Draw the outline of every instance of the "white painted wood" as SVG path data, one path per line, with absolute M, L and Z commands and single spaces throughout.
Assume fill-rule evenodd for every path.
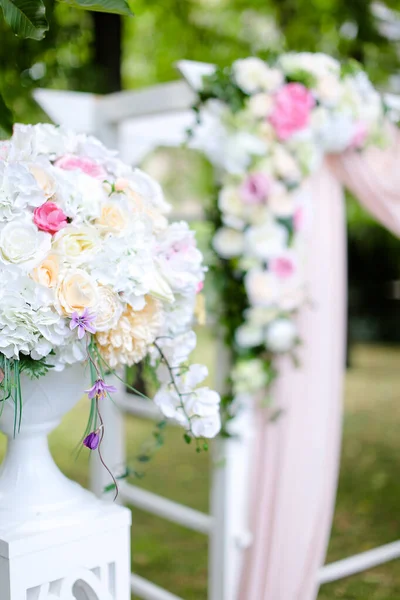
M 212 528 L 213 521 L 210 516 L 201 512 L 158 495 L 125 482 L 121 484 L 120 491 L 121 495 L 127 503 L 145 511 L 191 529 L 208 535 Z
M 132 574 L 131 579 L 131 586 L 132 592 L 136 594 L 136 596 L 142 600 L 182 600 L 182 599 L 171 593 L 139 576 Z
M 69 91 L 42 89 L 38 88 L 33 93 L 34 98 L 55 124 L 60 124 L 78 131 L 88 133 L 94 133 L 96 130 L 95 115 L 95 107 L 100 98 L 93 94 Z
M 63 415 L 73 407 L 89 384 L 89 374 L 81 364 L 66 368 L 61 373 L 52 371 L 37 381 L 21 375 L 23 410 L 20 430 L 14 432 L 15 404 L 9 400 L 4 404 L 0 426 L 9 438 L 7 452 L 0 475 L 0 600 L 74 600 L 86 598 L 92 600 L 130 600 L 130 512 L 125 508 L 109 505 L 97 499 L 94 495 L 68 479 L 61 473 L 51 457 L 47 443 L 47 434 L 58 425 Z
M 197 62 L 197 61 L 182 60 L 175 63 L 178 70 L 187 82 L 188 82 L 189 86 L 195 90 L 200 90 L 202 86 L 202 78 L 205 76 L 210 75 L 216 70 L 216 66 L 210 63 Z
M 130 512 L 124 508 L 99 502 L 99 509 L 89 517 L 84 518 L 73 526 L 55 518 L 52 530 L 28 534 L 23 531 L 2 537 L 0 541 L 0 600 L 73 600 L 86 598 L 92 600 L 130 600 Z
M 192 106 L 196 98 L 191 88 L 183 81 L 175 81 L 136 91 L 125 91 L 107 95 L 103 97 L 99 111 L 102 121 L 120 123 L 128 119 L 137 117 L 141 118 L 151 115 L 158 115 L 170 112 L 178 112 Z
M 211 500 L 211 512 L 214 524 L 211 535 L 209 561 L 209 600 L 235 600 L 238 593 L 239 580 L 245 551 L 252 541 L 248 520 L 249 512 L 249 499 L 251 450 L 254 434 L 254 413 L 250 397 L 240 409 L 230 428 L 231 438 L 216 440 L 213 445 L 213 462 Z M 218 344 L 218 352 L 217 389 L 224 394 L 231 361 L 230 353 L 220 338 Z
M 326 565 L 320 569 L 318 576 L 319 583 L 322 584 L 342 579 L 349 576 L 359 573 L 398 558 L 400 558 L 400 540 L 365 552 L 364 552 L 336 562 L 331 564 Z
M 165 418 L 155 404 L 151 400 L 147 400 L 139 396 L 125 392 L 117 395 L 115 400 L 120 410 L 133 415 L 150 420 L 159 421 Z

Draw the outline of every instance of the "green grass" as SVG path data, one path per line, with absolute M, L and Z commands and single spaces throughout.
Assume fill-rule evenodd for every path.
M 356 348 L 353 354 L 353 366 L 346 376 L 346 404 L 341 474 L 334 526 L 327 561 L 332 561 L 400 538 L 400 402 L 400 349 L 362 346 Z M 205 537 L 134 509 L 133 514 L 132 543 L 133 554 L 132 565 L 135 572 L 165 587 L 186 600 L 205 600 L 207 579 L 207 545 Z M 208 510 L 209 456 L 205 453 L 196 455 L 193 447 L 184 444 L 180 430 L 172 427 L 167 430 L 167 445 L 147 467 L 147 475 L 138 485 L 203 511 Z M 365 573 L 322 587 L 318 600 L 398 600 L 400 596 L 400 563 L 395 561 Z M 82 452 L 77 461 L 73 455 L 74 447 L 84 426 L 86 403 L 82 401 L 65 419 L 61 426 L 51 435 L 51 446 L 57 462 L 66 474 L 83 484 L 87 483 L 87 454 Z M 128 447 L 131 455 L 137 454 L 141 444 L 152 432 L 151 424 L 130 417 L 127 421 Z M 207 341 L 202 340 L 200 352 L 210 347 Z M 208 352 L 208 361 L 211 366 L 215 363 L 214 356 Z M 4 450 L 4 440 L 0 439 L 0 455 Z

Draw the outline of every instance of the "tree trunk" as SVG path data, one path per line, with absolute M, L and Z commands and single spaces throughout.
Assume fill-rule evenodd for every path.
M 97 12 L 93 14 L 95 34 L 95 62 L 96 66 L 99 71 L 99 77 L 97 93 L 109 93 L 121 90 L 121 58 L 122 54 L 121 49 L 121 37 L 122 29 L 121 16 Z

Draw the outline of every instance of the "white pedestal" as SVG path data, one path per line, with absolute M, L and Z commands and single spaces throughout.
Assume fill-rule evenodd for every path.
M 29 533 L 13 533 L 0 535 L 0 600 L 130 600 L 130 534 L 131 512 L 125 508 L 94 500 L 93 510 L 85 515 L 85 519 L 72 525 L 61 520 L 58 527 L 54 526 L 50 529 Z

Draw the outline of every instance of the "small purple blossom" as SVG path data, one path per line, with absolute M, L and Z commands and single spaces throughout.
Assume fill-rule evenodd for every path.
M 90 449 L 91 450 L 95 450 L 98 448 L 100 441 L 100 432 L 101 431 L 97 430 L 93 432 L 92 432 L 87 435 L 83 441 L 83 445 Z
M 118 390 L 113 385 L 108 385 L 101 379 L 97 379 L 93 386 L 89 390 L 85 390 L 85 393 L 87 393 L 89 399 L 98 398 L 104 398 L 107 393 L 114 393 Z
M 96 318 L 96 314 L 90 312 L 87 307 L 80 316 L 78 312 L 73 312 L 71 316 L 70 329 L 73 330 L 78 327 L 78 338 L 82 339 L 87 331 L 93 334 L 97 331 L 92 323 Z

